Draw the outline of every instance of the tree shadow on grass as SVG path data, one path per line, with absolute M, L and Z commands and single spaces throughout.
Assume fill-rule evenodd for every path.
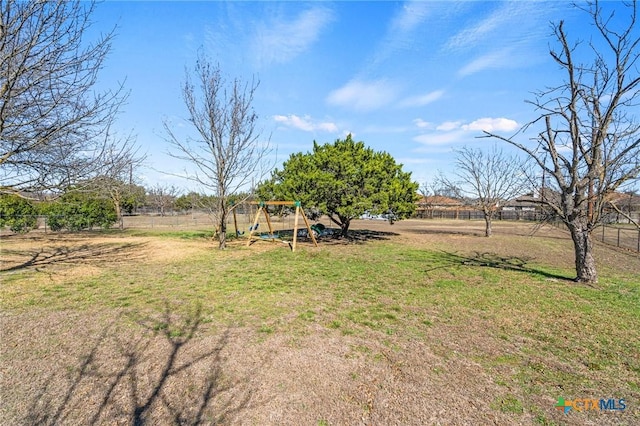
M 141 255 L 141 249 L 146 245 L 142 243 L 85 243 L 80 244 L 57 246 L 47 246 L 43 247 L 38 250 L 3 250 L 4 263 L 8 263 L 8 266 L 0 267 L 0 272 L 6 272 L 49 265 L 66 263 L 70 264 L 87 263 L 95 264 L 107 262 L 112 262 L 124 260 L 130 260 Z
M 513 256 L 503 256 L 495 253 L 483 252 L 485 253 L 477 252 L 471 255 L 463 255 L 456 253 L 442 251 L 432 253 L 433 265 L 424 271 L 426 272 L 448 268 L 454 266 L 471 266 L 486 267 L 505 270 L 522 272 L 536 275 L 551 279 L 555 279 L 563 281 L 574 281 L 574 278 L 526 266 L 532 258 Z
M 364 229 L 349 230 L 346 237 L 342 236 L 339 229 L 335 228 L 326 228 L 322 235 L 316 237 L 317 244 L 328 246 L 340 245 L 363 244 L 371 241 L 384 240 L 389 240 L 391 237 L 400 235 L 398 233 L 383 231 L 376 231 Z M 270 241 L 270 237 L 274 237 L 278 240 L 291 243 L 293 240 L 293 229 L 286 229 L 284 230 L 279 230 L 272 235 L 266 235 L 262 238 L 266 241 Z M 305 232 L 298 234 L 297 243 L 309 244 L 313 245 L 311 238 L 306 236 L 306 229 Z M 259 233 L 254 236 L 260 237 Z M 260 240 L 254 240 L 253 243 Z
M 121 316 L 109 324 L 77 364 L 67 368 L 67 374 L 59 373 L 51 375 L 41 390 L 31 401 L 25 423 L 43 425 L 70 424 L 116 424 L 147 425 L 164 424 L 197 425 L 227 423 L 252 405 L 253 390 L 249 385 L 248 377 L 235 378 L 225 370 L 224 351 L 229 342 L 231 332 L 228 328 L 213 342 L 203 344 L 196 336 L 203 322 L 200 308 L 185 317 L 172 314 L 168 307 L 162 315 L 136 320 L 142 332 L 132 333 L 131 327 L 120 328 Z
M 350 229 L 346 237 L 340 235 L 340 230 L 335 229 L 333 233 L 319 237 L 318 241 L 328 245 L 337 245 L 364 244 L 373 241 L 378 241 L 389 240 L 394 236 L 398 236 L 398 233 L 386 231 L 377 231 L 365 229 Z
M 407 231 L 414 234 L 423 235 L 448 235 L 469 236 L 484 237 L 484 230 L 468 228 L 469 229 L 452 230 L 454 229 L 411 229 Z

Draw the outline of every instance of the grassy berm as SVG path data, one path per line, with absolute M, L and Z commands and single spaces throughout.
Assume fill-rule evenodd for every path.
M 217 251 L 207 229 L 137 230 L 60 234 L 3 235 L 1 241 L 0 425 L 169 425 L 173 424 L 314 425 L 608 425 L 640 425 L 640 259 L 638 254 L 595 243 L 600 282 L 592 287 L 573 282 L 573 249 L 568 235 L 560 230 L 523 223 L 495 223 L 493 238 L 482 237 L 482 222 L 409 220 L 393 224 L 369 221 L 355 222 L 351 239 L 322 238 L 318 249 L 303 240 L 294 253 L 285 244 L 258 242 L 247 248 L 242 240 L 231 241 L 228 251 Z M 565 401 L 614 399 L 617 410 L 601 410 L 584 401 L 566 414 L 555 406 L 561 397 Z

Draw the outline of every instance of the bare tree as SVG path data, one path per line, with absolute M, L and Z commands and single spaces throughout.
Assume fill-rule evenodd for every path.
M 94 89 L 98 74 L 110 50 L 113 32 L 106 34 L 91 44 L 83 38 L 91 24 L 90 18 L 96 4 L 79 1 L 32 1 L 0 0 L 0 192 L 22 194 L 40 191 L 56 192 L 96 174 L 105 164 L 105 131 L 113 122 L 126 96 L 121 85 L 114 91 L 96 93 Z
M 179 190 L 175 186 L 171 185 L 156 184 L 155 186 L 148 190 L 147 198 L 152 205 L 157 208 L 161 216 L 165 216 L 167 208 L 173 205 L 175 201 L 179 194 Z
M 566 76 L 560 84 L 537 93 L 536 99 L 530 102 L 540 113 L 539 118 L 523 127 L 522 132 L 535 125 L 544 124 L 535 146 L 514 140 L 517 135 L 507 138 L 490 133 L 486 135 L 509 142 L 524 151 L 542 170 L 551 183 L 542 193 L 542 202 L 551 208 L 567 227 L 573 239 L 577 282 L 597 283 L 597 272 L 593 252 L 591 233 L 601 222 L 604 209 L 611 195 L 640 174 L 640 126 L 637 120 L 637 109 L 640 96 L 640 34 L 637 23 L 637 3 L 607 3 L 608 6 L 624 7 L 624 14 L 606 13 L 600 2 L 595 1 L 582 8 L 589 16 L 595 31 L 594 38 L 587 43 L 573 43 L 568 40 L 563 21 L 552 27 L 560 49 L 549 51 L 553 60 Z M 585 58 L 590 58 L 589 62 L 582 62 Z
M 254 179 L 258 179 L 266 172 L 261 169 L 264 165 L 263 161 L 269 150 L 268 142 L 261 142 L 259 133 L 256 128 L 258 117 L 252 107 L 255 92 L 259 82 L 244 83 L 237 78 L 229 84 L 223 77 L 219 66 L 212 64 L 200 53 L 193 72 L 194 83 L 188 70 L 182 90 L 184 99 L 189 115 L 188 121 L 197 133 L 196 138 L 187 137 L 181 138 L 174 131 L 170 122 L 165 120 L 164 125 L 168 142 L 171 146 L 170 155 L 177 159 L 189 161 L 195 168 L 194 172 L 186 172 L 187 178 L 213 192 L 217 205 L 212 211 L 218 233 L 220 250 L 226 247 L 226 222 L 230 212 L 229 197 L 243 190 Z
M 454 173 L 459 180 L 453 181 L 441 175 L 439 179 L 442 187 L 447 188 L 450 192 L 457 193 L 457 198 L 465 199 L 482 212 L 485 220 L 485 236 L 489 238 L 492 234 L 492 221 L 503 203 L 521 194 L 528 182 L 525 173 L 525 168 L 522 162 L 515 156 L 508 156 L 501 150 L 494 146 L 487 153 L 479 149 L 464 147 L 456 151 L 455 165 L 456 169 Z
M 457 198 L 461 195 L 459 189 L 451 184 L 447 184 L 445 180 L 441 174 L 430 182 L 428 180 L 421 184 L 418 190 L 421 198 L 418 202 L 419 204 L 419 209 L 422 210 L 422 216 L 426 215 L 427 218 L 433 219 L 435 211 L 440 204 L 448 198 Z
M 105 195 L 113 202 L 118 222 L 121 230 L 123 226 L 122 213 L 122 208 L 125 198 L 135 197 L 135 193 L 139 191 L 138 182 L 135 175 L 135 171 L 142 166 L 146 158 L 146 154 L 141 154 L 134 136 L 130 134 L 125 137 L 118 137 L 107 132 L 105 144 L 104 157 L 104 166 L 100 171 L 100 175 L 90 181 L 87 189 L 99 192 Z

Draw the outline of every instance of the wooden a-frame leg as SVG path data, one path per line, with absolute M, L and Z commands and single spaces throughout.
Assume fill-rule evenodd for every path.
M 314 235 L 309 222 L 305 214 L 303 209 L 300 209 L 301 214 L 305 223 L 308 233 L 308 234 L 311 238 L 313 242 L 315 247 L 318 247 L 317 241 Z
M 261 212 L 262 207 L 259 207 L 257 212 L 255 218 L 253 225 L 250 227 L 250 231 L 248 236 L 248 240 L 246 245 L 247 247 L 251 244 L 253 232 L 255 231 L 259 220 L 259 216 Z

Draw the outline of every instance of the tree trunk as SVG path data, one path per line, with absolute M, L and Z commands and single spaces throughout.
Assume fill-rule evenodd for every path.
M 122 230 L 123 230 L 123 220 L 122 213 L 120 205 L 120 202 L 117 200 L 115 200 L 114 207 L 115 207 L 116 215 L 117 220 L 119 224 L 119 229 Z
M 343 237 L 347 237 L 348 231 L 350 224 L 350 220 L 342 220 L 340 225 L 341 227 L 341 236 Z
M 577 273 L 576 282 L 597 283 L 597 274 L 595 260 L 593 256 L 593 246 L 590 231 L 580 223 L 569 223 L 568 226 L 574 245 L 576 273 Z
M 484 214 L 485 224 L 485 237 L 490 237 L 492 234 L 492 216 L 486 213 Z
M 119 229 L 122 230 L 123 228 L 123 222 L 121 204 L 121 197 L 119 192 L 117 191 L 110 191 L 110 196 L 113 203 L 116 215 L 117 220 L 119 225 Z
M 337 220 L 333 215 L 329 214 L 327 214 L 327 215 L 331 222 L 332 222 L 340 227 L 341 231 L 341 237 L 346 237 L 347 235 L 350 224 L 350 219 L 345 218 L 338 216 Z
M 223 202 L 220 207 L 219 236 L 218 234 L 219 240 L 219 244 L 218 248 L 223 251 L 226 247 L 227 219 L 228 212 L 225 207 Z

